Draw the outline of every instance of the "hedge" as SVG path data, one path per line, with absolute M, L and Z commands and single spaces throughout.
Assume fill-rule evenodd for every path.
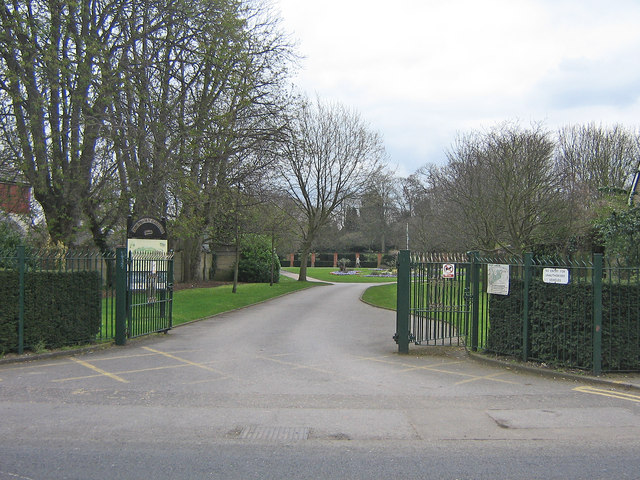
M 94 341 L 101 328 L 101 302 L 102 286 L 99 272 L 81 271 L 79 272 L 26 272 L 24 278 L 24 345 L 28 348 L 59 348 L 63 346 L 90 343 Z M 18 351 L 19 290 L 19 279 L 17 271 L 0 271 L 0 353 Z
M 533 279 L 530 285 L 529 322 L 529 359 L 535 360 L 557 366 L 568 365 L 589 369 L 593 367 L 593 288 L 591 284 L 578 282 L 567 285 L 547 284 L 538 279 Z M 618 285 L 604 284 L 602 294 L 602 368 L 606 370 L 640 370 L 640 285 Z M 497 353 L 521 357 L 523 349 L 523 280 L 511 279 L 509 296 L 489 295 L 489 318 L 490 324 L 486 349 Z

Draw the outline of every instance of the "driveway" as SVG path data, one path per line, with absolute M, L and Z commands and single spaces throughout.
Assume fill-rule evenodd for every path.
M 640 467 L 640 396 L 629 391 L 548 378 L 475 362 L 460 348 L 412 348 L 410 355 L 399 355 L 393 339 L 396 314 L 361 303 L 359 297 L 369 284 L 337 284 L 319 286 L 255 306 L 174 329 L 168 334 L 131 342 L 125 347 L 59 359 L 0 366 L 0 478 L 46 479 L 51 478 L 386 478 L 397 474 L 407 478 L 423 478 L 429 470 L 434 478 L 538 478 L 541 471 L 548 478 L 634 478 Z

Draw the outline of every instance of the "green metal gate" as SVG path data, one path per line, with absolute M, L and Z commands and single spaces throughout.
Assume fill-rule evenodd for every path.
M 172 328 L 173 282 L 174 272 L 174 254 L 149 253 L 127 256 L 126 249 L 122 248 L 117 250 L 116 309 L 116 344 L 122 345 L 126 342 L 126 338 L 132 338 L 158 332 L 166 332 Z
M 397 310 L 396 332 L 394 338 L 398 344 L 400 354 L 409 352 L 409 343 L 413 342 L 417 345 L 464 345 L 473 350 L 477 349 L 478 330 L 477 305 L 478 291 L 478 268 L 475 253 L 463 254 L 418 254 L 411 256 L 409 251 L 401 250 L 398 257 Z
M 464 345 L 469 331 L 469 320 L 471 308 L 470 271 L 470 264 L 464 255 L 417 255 L 412 258 L 410 278 L 411 286 L 410 329 L 411 339 L 418 345 Z

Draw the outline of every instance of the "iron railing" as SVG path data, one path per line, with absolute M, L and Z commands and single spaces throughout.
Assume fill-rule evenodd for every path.
M 119 248 L 114 252 L 76 251 L 64 249 L 35 250 L 20 246 L 10 251 L 0 251 L 0 355 L 9 352 L 23 353 L 25 349 L 36 351 L 73 345 L 115 340 L 120 346 L 129 338 L 156 332 L 167 332 L 172 326 L 173 276 L 173 253 L 127 257 L 126 248 Z
M 604 260 L 602 255 L 596 254 L 591 258 L 535 257 L 531 254 L 520 256 L 483 256 L 471 251 L 466 261 L 462 258 L 452 259 L 456 270 L 455 278 L 445 279 L 442 270 L 446 258 L 415 255 L 411 258 L 406 250 L 399 255 L 398 274 L 398 311 L 396 337 L 400 351 L 408 351 L 408 342 L 432 344 L 454 338 L 469 348 L 564 367 L 590 370 L 597 374 L 603 371 L 640 371 L 640 267 L 628 267 Z M 496 265 L 508 271 L 508 290 L 497 293 L 487 293 Z M 432 328 L 430 341 L 424 342 L 424 328 Z
M 25 348 L 36 350 L 69 346 L 82 341 L 99 342 L 115 338 L 115 253 L 102 254 L 97 252 L 59 249 L 35 250 L 20 246 L 13 250 L 0 252 L 0 272 L 4 277 L 3 293 L 0 297 L 0 322 L 2 329 L 0 336 L 0 352 L 12 352 L 23 353 Z M 77 322 L 77 329 L 84 329 L 84 333 L 73 332 L 72 322 Z M 90 282 L 94 288 L 85 289 L 85 282 Z

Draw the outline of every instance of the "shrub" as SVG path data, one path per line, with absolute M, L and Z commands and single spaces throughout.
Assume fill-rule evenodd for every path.
M 273 260 L 273 279 L 275 283 L 279 281 L 280 262 L 277 256 L 271 250 L 271 242 L 269 238 L 261 235 L 248 235 L 243 238 L 241 246 L 241 254 L 238 266 L 238 280 L 243 282 L 258 283 L 266 283 L 271 281 L 272 262 Z
M 338 265 L 340 269 L 340 271 L 345 272 L 348 270 L 348 266 L 351 264 L 351 260 L 347 258 L 340 258 L 338 261 Z

